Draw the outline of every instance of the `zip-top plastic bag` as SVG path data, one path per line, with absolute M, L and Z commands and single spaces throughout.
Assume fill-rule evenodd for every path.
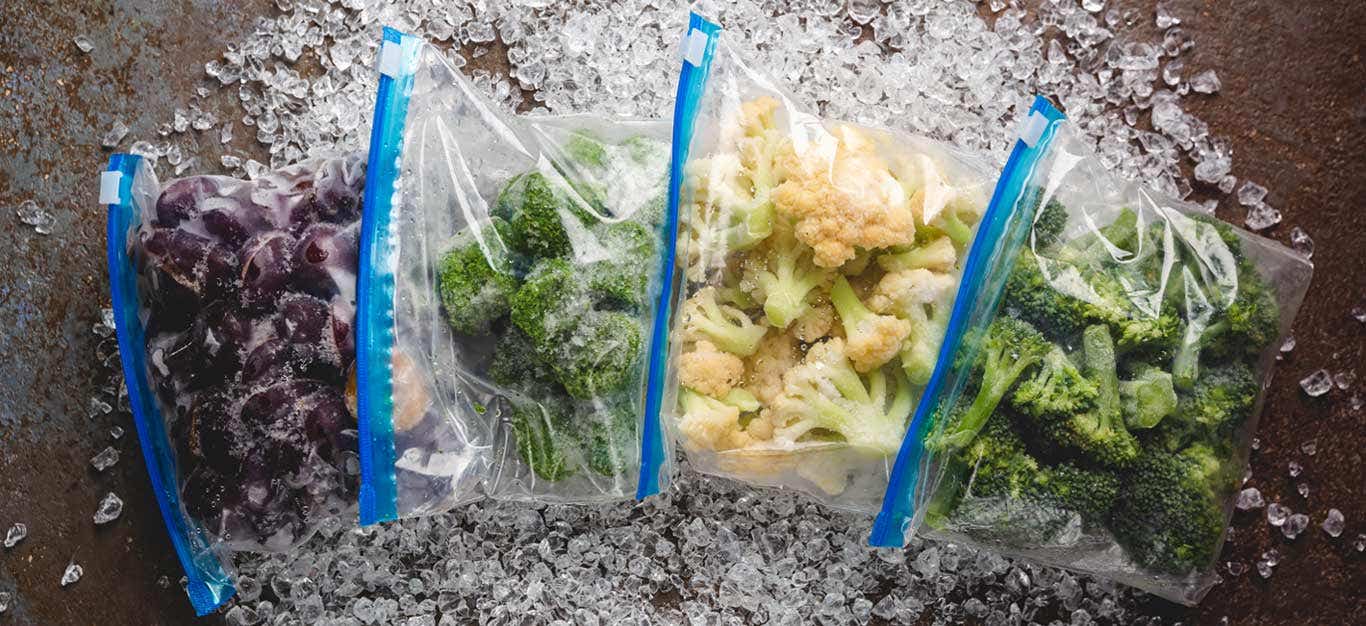
M 1311 280 L 1312 264 L 1289 249 L 1203 214 L 1198 207 L 1160 195 L 1108 172 L 1092 154 L 1092 143 L 1041 97 L 1022 126 L 1022 135 L 1002 173 L 990 209 L 995 245 L 982 245 L 970 259 L 937 370 L 908 436 L 870 541 L 876 546 L 901 546 L 907 529 L 1112 579 L 1185 604 L 1196 604 L 1218 579 L 1214 570 L 1275 355 Z
M 655 491 L 664 459 L 658 437 L 643 427 L 646 361 L 664 357 L 652 335 L 666 240 L 663 236 L 668 130 L 662 123 L 583 116 L 511 116 L 483 98 L 437 46 L 387 28 L 381 50 L 381 80 L 374 125 L 365 221 L 358 330 L 362 469 L 361 522 L 368 523 L 440 511 L 486 493 L 494 498 L 570 502 L 607 501 Z
M 354 394 L 347 389 L 354 359 L 355 278 L 364 161 L 359 156 L 309 161 L 247 181 L 220 176 L 191 176 L 160 185 L 151 167 L 137 155 L 115 154 L 101 180 L 101 202 L 108 205 L 107 253 L 120 355 L 140 441 L 157 500 L 188 581 L 186 589 L 198 614 L 210 613 L 233 594 L 231 551 L 284 551 L 305 541 L 323 519 L 353 511 L 358 468 Z
M 821 118 L 802 107 L 775 81 L 753 66 L 715 23 L 694 12 L 684 42 L 676 119 L 675 206 L 681 221 L 678 262 L 683 279 L 674 329 L 669 405 L 672 429 L 696 470 L 756 484 L 798 489 L 839 508 L 875 512 L 909 419 L 932 372 L 966 252 L 986 202 L 992 166 L 933 139 Z

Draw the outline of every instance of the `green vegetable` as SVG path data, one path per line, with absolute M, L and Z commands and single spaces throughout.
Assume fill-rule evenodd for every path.
M 533 258 L 567 257 L 573 254 L 573 246 L 565 221 L 577 219 L 583 221 L 583 216 L 576 216 L 571 209 L 571 203 L 555 190 L 550 181 L 540 172 L 531 172 L 512 178 L 500 193 L 494 208 L 494 215 L 508 221 L 509 246 L 518 252 Z
M 1176 409 L 1178 400 L 1173 384 L 1172 374 L 1153 367 L 1146 367 L 1141 369 L 1136 378 L 1118 383 L 1125 421 L 1129 428 L 1138 429 L 1151 429 Z
M 1138 441 L 1125 427 L 1122 413 L 1114 343 L 1106 326 L 1097 325 L 1086 328 L 1083 335 L 1083 373 L 1097 384 L 1097 395 L 1093 406 L 1085 411 L 1044 415 L 1039 416 L 1036 422 L 1041 433 L 1055 445 L 1078 454 L 1091 461 L 1113 467 L 1121 467 L 1133 461 L 1138 455 Z
M 764 311 L 769 325 L 782 329 L 786 328 L 809 309 L 808 295 L 828 278 L 828 272 L 812 264 L 810 249 L 799 241 L 789 232 L 785 231 L 771 238 L 765 267 L 757 271 L 755 280 L 764 298 Z
M 648 289 L 650 278 L 657 269 L 647 260 L 655 257 L 655 235 L 639 223 L 627 221 L 606 225 L 598 229 L 599 241 L 610 255 L 607 259 L 593 263 L 585 268 L 584 273 L 588 278 L 588 288 L 592 298 L 605 307 L 631 311 L 639 310 L 645 306 L 649 296 Z
M 577 328 L 565 338 L 563 344 L 550 350 L 547 355 L 557 378 L 572 397 L 583 399 L 591 399 L 620 389 L 633 378 L 641 359 L 644 333 L 639 322 L 633 316 L 613 311 L 593 311 L 583 315 Z
M 449 322 L 456 331 L 468 335 L 486 334 L 494 322 L 508 314 L 510 309 L 509 300 L 518 287 L 516 279 L 508 268 L 490 266 L 489 257 L 500 258 L 500 243 L 495 237 L 485 241 L 488 248 L 482 247 L 473 232 L 467 231 L 456 238 L 459 243 L 444 254 L 439 263 L 438 270 L 439 291 Z M 483 233 L 493 233 L 490 228 Z
M 576 326 L 587 305 L 587 289 L 570 263 L 564 259 L 553 258 L 540 261 L 526 277 L 522 286 L 510 299 L 511 321 L 528 335 L 539 349 L 546 351 L 562 341 Z
M 510 422 L 518 453 L 522 459 L 536 475 L 547 480 L 559 481 L 575 473 L 567 452 L 578 444 L 571 435 L 577 429 L 573 423 L 573 410 L 571 401 L 561 394 L 546 394 L 536 400 L 524 398 L 513 400 Z
M 1204 566 L 1213 560 L 1224 529 L 1224 517 L 1220 501 L 1226 481 L 1222 464 L 1209 447 L 1197 444 L 1177 453 L 1154 450 L 1145 451 L 1135 466 L 1127 472 L 1116 509 L 1111 517 L 1110 528 L 1135 562 L 1146 568 L 1165 573 L 1182 574 Z
M 1045 358 L 1038 372 L 1032 377 L 1020 383 L 1011 396 L 1012 404 L 1025 415 L 1040 417 L 1072 414 L 1091 410 L 1095 407 L 1099 394 L 1099 384 L 1094 380 L 1085 377 L 1061 349 L 1055 346 Z
M 972 404 L 930 442 L 931 449 L 948 450 L 963 448 L 973 440 L 991 415 L 1004 395 L 1026 371 L 1041 362 L 1052 346 L 1035 328 L 1026 322 L 1003 316 L 993 322 L 982 344 L 980 384 Z
M 700 291 L 687 301 L 683 310 L 685 327 L 692 333 L 703 335 L 722 350 L 741 356 L 752 355 L 767 332 L 767 327 L 755 324 L 743 311 L 732 306 L 717 302 L 717 293 L 715 289 L 705 289 Z

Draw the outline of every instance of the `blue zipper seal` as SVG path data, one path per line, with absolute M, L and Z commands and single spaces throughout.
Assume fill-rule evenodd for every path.
M 683 44 L 684 56 L 676 96 L 671 139 L 671 152 L 667 215 L 664 227 L 664 252 L 659 271 L 662 280 L 653 322 L 641 450 L 641 463 L 636 499 L 642 499 L 661 492 L 661 472 L 669 461 L 661 424 L 662 404 L 667 375 L 670 312 L 673 304 L 681 185 L 701 98 L 705 91 L 721 27 L 693 12 Z M 699 50 L 692 50 L 701 40 L 706 44 Z
M 974 310 L 993 309 L 1005 284 L 986 285 L 986 275 L 995 267 L 1013 257 L 1019 236 L 1011 232 L 1011 224 L 1024 223 L 1014 212 L 1036 168 L 1048 152 L 1058 126 L 1066 117 L 1046 98 L 1037 95 L 1027 117 L 1021 140 L 1017 141 L 999 179 L 991 200 L 980 224 L 967 259 L 935 368 L 915 412 L 891 473 L 881 509 L 874 522 L 869 539 L 870 545 L 877 547 L 903 547 L 915 514 L 914 489 L 919 481 L 926 439 L 933 424 L 933 416 L 940 403 L 932 400 L 938 400 L 963 339 L 967 324 Z M 984 287 L 992 290 L 982 301 Z
M 107 259 L 120 359 L 139 441 L 152 488 L 174 549 L 187 578 L 186 592 L 197 615 L 202 616 L 212 613 L 229 600 L 236 592 L 230 577 L 203 528 L 186 516 L 180 502 L 175 461 L 166 429 L 147 373 L 145 331 L 140 317 L 137 289 L 138 279 L 127 250 L 128 236 L 141 225 L 141 212 L 132 197 L 132 184 L 140 169 L 146 167 L 141 156 L 117 153 L 111 155 L 106 172 L 120 173 L 116 201 L 109 203 L 107 218 Z
M 359 456 L 361 468 L 361 485 L 359 491 L 359 523 L 366 525 L 397 519 L 396 454 L 393 429 L 392 356 L 395 339 L 395 263 L 397 253 L 393 222 L 394 198 L 400 171 L 404 128 L 414 81 L 412 68 L 422 40 L 385 26 L 380 49 L 380 75 L 368 155 L 366 184 L 364 190 L 358 275 L 356 347 Z M 386 54 L 397 54 L 398 58 L 388 58 Z

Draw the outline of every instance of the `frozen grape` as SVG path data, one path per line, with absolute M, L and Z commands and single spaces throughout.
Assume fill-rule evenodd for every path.
M 153 230 L 143 243 L 144 248 L 154 266 L 174 281 L 206 300 L 214 300 L 230 290 L 237 265 L 236 255 L 224 246 L 192 233 L 183 230 L 158 228 Z
M 182 222 L 198 215 L 204 197 L 211 192 L 211 184 L 206 177 L 189 177 L 172 182 L 161 194 L 156 205 L 157 224 L 164 227 L 174 227 Z
M 354 283 L 358 254 L 358 242 L 356 229 L 343 229 L 337 225 L 324 223 L 311 225 L 300 234 L 294 255 L 298 261 L 295 276 L 296 287 L 302 291 L 327 298 L 340 292 L 339 279 Z
M 288 234 L 281 231 L 268 231 L 254 236 L 243 246 L 240 255 L 242 262 L 240 274 L 241 286 L 240 295 L 243 306 L 253 310 L 260 310 L 275 304 L 285 292 L 293 273 L 293 250 L 296 242 Z
M 293 343 L 316 344 L 322 341 L 326 331 L 328 341 L 332 341 L 331 307 L 319 298 L 304 294 L 289 294 L 280 300 L 279 313 L 275 325 L 278 336 Z

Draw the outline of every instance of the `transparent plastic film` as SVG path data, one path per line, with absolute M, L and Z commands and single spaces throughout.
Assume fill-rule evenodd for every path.
M 388 238 L 389 259 L 372 265 L 392 275 L 392 340 L 390 355 L 376 353 L 375 369 L 391 376 L 392 408 L 367 415 L 366 420 L 383 422 L 392 432 L 395 518 L 432 513 L 486 494 L 494 498 L 563 502 L 605 501 L 633 497 L 639 479 L 649 334 L 657 301 L 668 157 L 668 128 L 660 122 L 579 116 L 513 116 L 485 99 L 437 47 L 418 42 L 409 67 L 412 79 L 395 160 L 388 228 L 366 234 Z
M 756 484 L 800 490 L 839 508 L 875 512 L 909 420 L 932 373 L 967 254 L 990 194 L 991 166 L 936 140 L 819 117 L 796 101 L 773 79 L 748 63 L 742 50 L 715 24 L 696 14 L 684 42 L 685 80 L 692 57 L 708 68 L 695 103 L 692 138 L 675 184 L 680 186 L 678 264 L 681 278 L 671 345 L 674 351 L 666 410 L 673 433 L 696 470 Z
M 118 177 L 131 185 L 106 198 L 111 207 L 110 262 L 121 351 L 144 454 L 172 540 L 186 569 L 191 599 L 202 613 L 231 595 L 229 554 L 236 551 L 285 551 L 305 541 L 325 519 L 352 516 L 358 475 L 354 395 L 347 391 L 353 370 L 357 228 L 364 180 L 363 160 L 355 156 L 309 161 L 246 181 L 220 176 L 194 176 L 159 185 L 149 166 L 125 167 L 137 158 L 116 154 Z M 106 173 L 111 193 L 118 183 Z
M 916 500 L 918 532 L 1115 580 L 1184 604 L 1196 604 L 1217 580 L 1214 569 L 1280 338 L 1287 332 L 1313 273 L 1310 262 L 1280 245 L 1238 229 L 1105 170 L 1071 124 L 1063 123 L 1023 185 L 1012 191 L 1015 208 L 991 270 L 984 272 L 957 356 L 937 394 L 934 419 L 922 443 L 927 452 Z

